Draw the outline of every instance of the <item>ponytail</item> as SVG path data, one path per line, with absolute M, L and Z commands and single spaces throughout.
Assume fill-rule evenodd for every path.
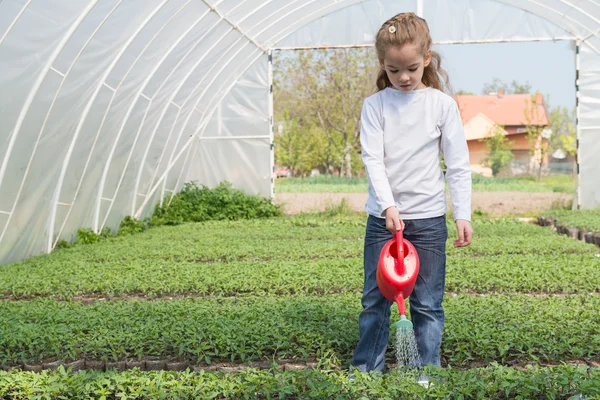
M 377 77 L 376 84 L 378 91 L 384 90 L 385 88 L 393 86 L 385 70 L 381 69 L 380 69 Z
M 451 90 L 449 82 L 449 78 L 447 73 L 441 66 L 441 58 L 440 54 L 434 51 L 431 51 L 431 60 L 428 66 L 424 70 L 422 81 L 426 86 L 435 88 L 437 90 L 450 92 Z

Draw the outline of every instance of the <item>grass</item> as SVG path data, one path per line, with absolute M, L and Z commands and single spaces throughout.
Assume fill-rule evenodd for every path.
M 569 227 L 583 229 L 592 232 L 596 232 L 600 233 L 600 209 L 593 210 L 551 210 L 540 214 L 543 216 L 554 219 L 561 225 Z
M 330 175 L 322 175 L 322 176 L 299 178 L 278 178 L 275 182 L 275 193 L 282 193 L 318 192 L 357 193 L 363 192 L 366 193 L 368 189 L 368 181 L 366 177 L 356 177 L 348 178 Z
M 547 192 L 570 193 L 574 193 L 576 183 L 574 175 L 559 175 L 543 176 L 540 183 L 536 177 L 531 177 L 527 176 L 523 177 L 487 177 L 477 174 L 473 174 L 473 191 L 509 191 L 532 192 Z
M 575 189 L 575 177 L 572 175 L 561 175 L 543 176 L 541 182 L 538 182 L 536 177 L 503 177 L 495 178 L 487 177 L 477 174 L 473 174 L 473 191 L 485 192 L 508 191 L 531 192 L 548 192 L 573 193 Z M 318 177 L 296 178 L 280 178 L 275 181 L 275 193 L 325 192 L 339 192 L 354 193 L 359 192 L 366 193 L 368 189 L 368 182 L 366 177 L 359 178 L 355 177 L 349 179 L 344 177 L 332 176 L 316 176 Z

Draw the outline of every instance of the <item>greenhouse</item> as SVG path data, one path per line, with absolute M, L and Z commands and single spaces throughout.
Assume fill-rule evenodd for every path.
M 541 398 L 586 399 L 600 395 L 600 0 L 0 0 L 0 398 L 255 399 Z M 366 58 L 334 59 L 346 68 L 343 78 L 361 85 L 345 85 L 357 110 L 371 84 L 369 56 L 382 23 L 400 12 L 412 12 L 426 19 L 436 48 L 560 45 L 570 76 L 551 61 L 530 62 L 530 68 L 572 88 L 560 123 L 568 128 L 569 150 L 554 151 L 561 167 L 534 175 L 483 175 L 469 168 L 465 151 L 454 163 L 442 146 L 462 145 L 464 118 L 461 110 L 446 112 L 457 141 L 427 137 L 431 156 L 427 168 L 438 182 L 436 210 L 428 217 L 405 218 L 404 233 L 365 211 L 369 180 L 351 169 L 362 167 L 360 142 L 353 144 L 355 159 L 338 157 L 321 171 L 307 164 L 302 173 L 282 158 L 283 136 L 291 132 L 305 142 L 295 155 L 306 156 L 306 147 L 321 153 L 334 139 L 318 126 L 321 109 L 344 102 L 300 93 L 307 81 L 300 78 L 281 90 L 281 75 L 327 65 L 331 59 L 303 55 L 357 53 Z M 442 152 L 449 171 L 461 164 L 463 189 L 452 193 L 454 204 L 442 214 L 444 192 Z M 475 111 L 477 126 L 493 127 L 502 145 L 511 128 L 523 138 L 528 126 L 499 122 Z M 533 146 L 560 131 L 548 120 L 534 123 Z M 540 92 L 513 92 L 515 98 L 535 101 L 535 110 L 546 107 Z M 447 95 L 422 86 L 421 91 L 443 98 L 448 110 L 457 104 Z M 369 313 L 368 299 L 376 298 L 379 316 L 365 325 Z M 360 342 L 370 361 L 353 370 Z M 485 86 L 482 96 L 459 92 L 455 99 L 492 96 Z M 300 104 L 288 120 L 281 109 L 290 104 Z M 419 297 L 431 290 L 438 297 L 429 305 Z M 513 66 L 521 67 L 522 58 L 504 53 Z M 531 160 L 540 147 L 520 151 Z M 360 117 L 350 122 L 356 139 Z M 435 130 L 438 120 L 421 119 Z M 500 146 L 507 163 L 513 153 Z M 393 24 L 387 27 L 390 35 L 402 29 Z M 454 198 L 464 196 L 460 213 Z M 397 212 L 387 222 L 402 222 Z M 410 116 L 426 115 L 418 107 Z
M 269 196 L 273 195 L 272 52 L 285 49 L 372 45 L 374 32 L 385 18 L 401 11 L 413 11 L 425 17 L 432 29 L 433 40 L 438 44 L 568 40 L 576 44 L 577 87 L 578 183 L 577 206 L 592 209 L 600 204 L 600 91 L 600 6 L 596 1 L 386 0 L 368 1 L 190 0 L 133 1 L 111 0 L 5 0 L 0 3 L 0 193 L 0 258 L 4 263 L 51 251 L 60 240 L 70 240 L 80 226 L 99 232 L 106 226 L 114 230 L 125 215 L 143 218 L 168 194 L 176 193 L 186 181 L 196 181 L 212 187 L 223 179 L 248 192 Z

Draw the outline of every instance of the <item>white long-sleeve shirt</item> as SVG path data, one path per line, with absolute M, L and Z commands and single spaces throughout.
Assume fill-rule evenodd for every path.
M 468 150 L 458 106 L 452 97 L 434 88 L 428 88 L 407 92 L 387 88 L 369 97 L 364 101 L 361 119 L 361 134 L 362 156 L 369 180 L 369 196 L 365 208 L 368 214 L 378 217 L 385 217 L 384 210 L 391 206 L 396 206 L 402 219 L 419 219 L 437 217 L 446 214 L 446 200 L 444 176 L 440 166 L 440 155 L 443 154 L 447 169 L 446 173 L 455 219 L 471 220 L 471 172 Z

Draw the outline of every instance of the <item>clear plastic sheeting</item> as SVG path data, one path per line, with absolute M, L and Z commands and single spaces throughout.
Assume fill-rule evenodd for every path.
M 275 47 L 309 47 L 351 45 L 372 45 L 376 34 L 383 21 L 400 12 L 417 12 L 416 0 L 378 0 L 362 2 L 329 14 L 303 27 L 278 43 Z
M 269 97 L 268 64 L 267 55 L 264 56 L 242 77 L 218 106 L 204 131 L 202 136 L 230 137 L 269 136 Z
M 486 41 L 535 40 L 546 40 L 571 38 L 574 36 L 549 21 L 518 8 L 510 7 L 496 1 L 488 0 L 426 0 L 423 11 L 436 43 L 462 43 Z M 377 0 L 359 3 L 323 17 L 302 28 L 275 45 L 277 47 L 292 48 L 349 45 L 372 45 L 376 34 L 383 21 L 400 12 L 417 12 L 417 0 Z
M 194 181 L 212 187 L 223 181 L 231 182 L 238 188 L 248 193 L 257 194 L 267 197 L 271 197 L 272 167 L 268 157 L 261 158 L 261 154 L 269 154 L 271 144 L 269 110 L 269 99 L 268 60 L 266 54 L 251 67 L 216 108 L 212 116 L 193 145 L 188 157 L 188 161 L 183 164 L 177 177 L 172 174 L 171 183 L 165 185 L 172 193 L 178 191 L 187 182 Z M 215 168 L 206 168 L 211 165 Z
M 600 77 L 600 54 L 594 51 L 587 43 L 583 43 L 579 50 L 580 69 L 579 78 L 579 124 L 578 128 L 579 134 L 579 150 L 580 186 L 579 205 L 584 208 L 594 208 L 600 206 Z
M 538 16 L 552 23 L 573 35 L 580 38 L 585 38 L 598 35 L 598 25 L 600 22 L 600 11 L 597 0 L 581 0 L 577 1 L 571 0 L 495 0 L 501 3 L 504 3 L 526 11 Z
M 361 0 L 239 0 L 235 7 L 231 8 L 228 17 L 232 24 L 239 27 L 247 36 L 265 49 L 270 48 L 293 32 L 315 20 L 356 3 L 361 3 Z
M 248 193 L 256 193 L 268 197 L 270 193 L 261 192 L 265 186 L 265 183 L 270 183 L 272 176 L 272 169 L 269 158 L 263 156 L 270 148 L 270 139 L 248 139 L 230 140 L 226 139 L 220 140 L 213 139 L 209 140 L 199 139 L 192 157 L 185 181 L 194 181 L 201 182 L 210 187 L 214 187 L 221 181 L 238 182 L 237 188 Z
M 435 42 L 465 43 L 487 41 L 544 40 L 571 37 L 566 31 L 540 17 L 518 8 L 510 7 L 496 1 L 488 0 L 427 0 L 424 10 L 424 17 L 427 21 Z
M 600 151 L 600 8 L 597 1 L 537 0 L 63 0 L 1 0 L 0 13 L 0 264 L 51 251 L 59 240 L 72 240 L 79 228 L 115 229 L 126 214 L 141 218 L 149 216 L 157 204 L 178 191 L 189 180 L 212 186 L 224 180 L 252 194 L 272 195 L 272 111 L 268 52 L 275 47 L 303 47 L 372 45 L 374 35 L 382 21 L 400 11 L 421 12 L 429 21 L 436 43 L 572 39 L 579 43 L 579 118 L 580 206 L 587 208 L 600 206 L 600 165 L 597 161 Z
M 227 140 L 247 139 L 270 142 L 269 95 L 270 86 L 268 76 L 268 55 L 254 51 L 249 55 L 253 59 L 259 58 L 251 65 L 233 63 L 237 72 L 244 71 L 233 86 L 228 80 L 215 79 L 215 85 L 220 86 L 220 90 L 211 92 L 212 103 L 219 102 L 214 106 L 202 106 L 198 104 L 188 107 L 191 113 L 186 122 L 180 117 L 180 123 L 174 123 L 169 133 L 171 138 L 162 144 L 163 153 L 154 157 L 162 160 L 157 171 L 168 171 L 162 175 L 155 173 L 145 185 L 140 187 L 135 197 L 135 204 L 130 215 L 140 216 L 145 215 L 146 204 L 156 205 L 147 199 L 156 197 L 162 199 L 177 192 L 188 180 L 189 170 L 193 170 L 198 158 L 200 144 L 188 138 L 192 136 L 200 138 L 208 137 L 200 143 L 215 140 Z M 248 170 L 243 179 L 235 180 L 240 175 L 227 173 L 226 169 L 213 172 L 212 176 L 221 177 L 218 182 L 227 180 L 236 187 L 247 187 L 250 193 L 269 197 L 271 193 L 271 175 L 264 181 L 265 169 L 259 170 L 260 174 L 253 177 L 252 182 L 261 181 L 261 185 L 248 185 L 248 174 L 252 169 Z M 184 132 L 184 124 L 188 126 L 192 135 L 181 135 L 176 132 Z M 210 187 L 215 185 L 201 179 L 192 179 Z M 200 114 L 199 106 L 207 111 Z M 167 134 L 168 123 L 163 134 Z

